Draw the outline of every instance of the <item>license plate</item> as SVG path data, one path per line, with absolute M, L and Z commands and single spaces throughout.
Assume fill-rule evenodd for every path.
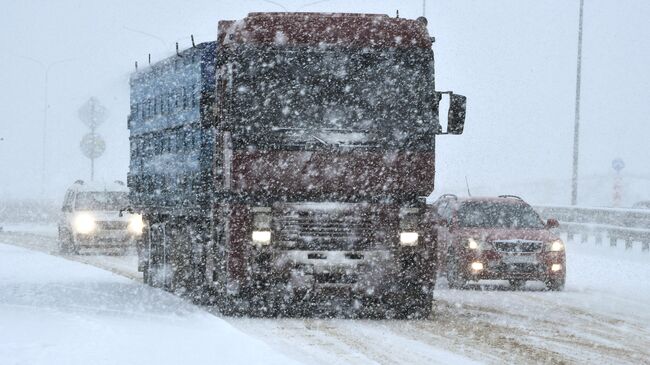
M 510 255 L 502 257 L 502 261 L 505 263 L 511 264 L 524 263 L 528 263 L 532 264 L 537 263 L 537 258 L 533 255 Z

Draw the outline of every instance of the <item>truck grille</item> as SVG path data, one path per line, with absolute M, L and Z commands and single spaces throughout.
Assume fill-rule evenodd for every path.
M 533 253 L 540 252 L 542 248 L 543 242 L 539 241 L 519 240 L 510 240 L 506 241 L 492 241 L 493 246 L 496 250 L 500 252 L 517 253 Z
M 381 225 L 381 213 L 372 210 L 356 208 L 351 205 L 345 205 L 346 209 L 310 209 L 296 204 L 273 212 L 273 226 L 274 234 L 285 247 L 294 249 L 315 250 L 364 250 L 370 248 L 379 241 L 387 241 L 391 237 L 387 237 L 388 227 Z
M 357 282 L 358 278 L 356 274 L 335 273 L 327 272 L 325 273 L 315 273 L 313 276 L 316 283 L 323 284 L 329 284 L 333 283 L 340 284 L 353 284 Z

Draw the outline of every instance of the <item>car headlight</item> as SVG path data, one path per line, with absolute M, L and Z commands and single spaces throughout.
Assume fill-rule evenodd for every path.
M 82 234 L 86 234 L 90 233 L 96 229 L 96 225 L 95 218 L 89 213 L 80 213 L 75 216 L 73 223 L 73 227 L 76 232 Z
M 252 234 L 252 240 L 254 244 L 262 245 L 266 245 L 270 244 L 271 240 L 271 231 L 253 231 Z
M 129 219 L 128 228 L 129 232 L 130 232 L 137 235 L 141 235 L 143 231 L 144 225 L 142 217 L 142 215 L 138 214 L 133 214 Z
M 481 239 L 473 238 L 474 237 L 469 237 L 466 242 L 466 247 L 470 249 L 471 250 L 490 250 L 492 246 L 491 245 L 491 244 Z
M 400 235 L 400 244 L 403 246 L 416 246 L 418 243 L 419 234 L 416 232 L 401 232 Z
M 556 252 L 564 250 L 564 244 L 560 239 L 553 241 L 548 244 L 548 250 Z

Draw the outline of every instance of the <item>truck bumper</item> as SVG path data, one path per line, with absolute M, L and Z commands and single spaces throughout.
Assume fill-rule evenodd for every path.
M 250 286 L 270 286 L 276 289 L 277 294 L 300 298 L 300 297 L 329 296 L 361 298 L 368 297 L 380 297 L 392 293 L 397 293 L 410 289 L 432 292 L 435 281 L 433 260 L 429 260 L 424 250 L 411 250 L 397 251 L 383 250 L 361 251 L 309 251 L 297 250 L 277 251 L 261 249 L 257 251 L 250 265 L 250 274 L 247 281 Z

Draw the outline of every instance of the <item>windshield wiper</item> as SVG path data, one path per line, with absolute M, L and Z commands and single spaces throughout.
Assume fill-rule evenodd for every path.
M 307 130 L 303 128 L 280 127 L 272 127 L 273 132 L 274 131 L 298 131 L 314 139 L 324 145 L 329 147 L 331 144 L 316 135 L 312 133 L 307 132 Z

